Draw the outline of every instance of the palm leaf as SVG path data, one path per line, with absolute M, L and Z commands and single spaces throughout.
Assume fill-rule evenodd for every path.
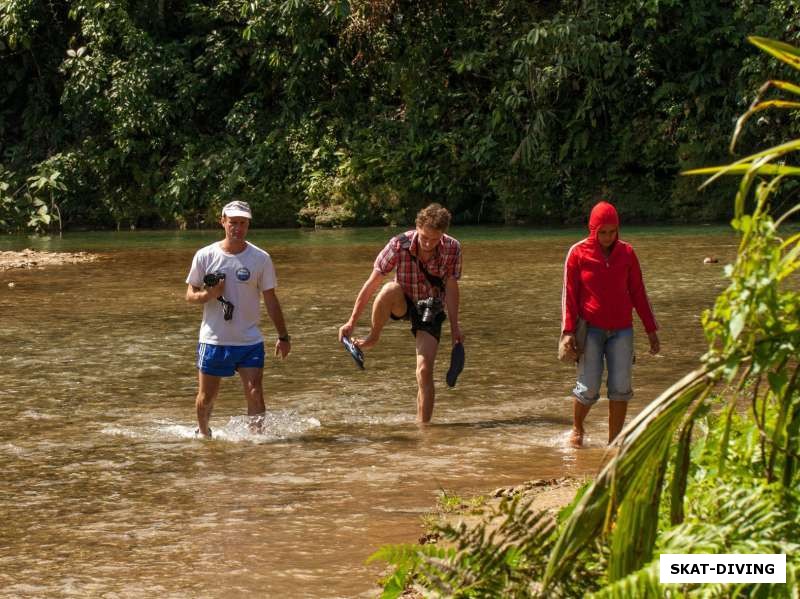
M 786 81 L 776 80 L 768 80 L 759 90 L 759 97 L 769 89 L 773 87 L 795 95 L 800 95 L 800 86 Z
M 800 257 L 800 243 L 797 243 L 792 249 L 785 254 L 781 260 L 780 269 L 777 275 L 777 280 L 781 281 L 795 272 L 800 266 L 800 261 L 798 261 L 798 257 Z M 794 237 L 800 238 L 800 234 Z
M 800 70 L 800 50 L 786 43 L 766 38 L 755 36 L 748 36 L 748 41 L 759 48 L 796 69 Z
M 733 153 L 735 145 L 744 125 L 749 119 L 753 115 L 759 112 L 773 108 L 782 109 L 800 109 L 800 102 L 796 102 L 781 100 L 771 100 L 753 104 L 748 111 L 743 114 L 737 121 L 730 145 L 730 152 Z M 796 89 L 800 92 L 800 88 Z
M 800 211 L 800 202 L 788 210 L 775 221 L 775 227 L 776 229 L 780 227 L 786 219 L 787 219 L 793 214 Z
M 685 171 L 680 174 L 685 175 L 704 175 L 717 173 L 724 170 L 724 174 L 739 175 L 746 173 L 752 168 L 752 163 L 742 163 L 731 168 L 727 165 L 721 166 L 706 167 Z M 794 167 L 782 165 L 777 165 L 767 164 L 760 166 L 757 170 L 757 174 L 762 175 L 785 175 L 796 176 L 800 175 L 800 167 Z
M 738 172 L 738 174 L 749 172 L 752 167 L 751 163 L 755 163 L 759 158 L 770 157 L 770 160 L 798 150 L 800 150 L 800 138 L 768 149 L 746 157 L 725 166 L 714 167 L 717 173 L 704 182 L 700 187 L 701 190 L 720 177 L 731 172 L 738 167 L 743 165 L 747 165 L 745 169 Z M 686 171 L 681 174 L 693 174 L 693 171 Z
M 670 520 L 673 525 L 682 523 L 684 519 L 684 510 L 683 506 L 691 457 L 691 441 L 695 421 L 707 412 L 707 408 L 703 402 L 699 401 L 694 409 L 687 417 L 679 435 L 675 454 L 674 473 L 670 490 Z
M 648 446 L 645 461 L 639 462 L 634 470 L 627 488 L 622 488 L 620 502 L 616 512 L 616 520 L 611 537 L 611 552 L 609 557 L 608 578 L 613 582 L 621 579 L 640 568 L 642 564 L 650 560 L 656 536 L 662 485 L 667 465 L 666 455 L 671 443 L 672 434 L 668 433 Z M 674 411 L 679 419 L 682 418 L 684 409 Z

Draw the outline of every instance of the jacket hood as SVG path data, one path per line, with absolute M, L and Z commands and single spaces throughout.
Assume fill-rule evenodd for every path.
M 600 227 L 604 225 L 612 225 L 619 226 L 619 219 L 618 214 L 615 208 L 611 203 L 604 201 L 599 201 L 593 208 L 590 214 L 589 223 L 590 239 L 597 241 L 597 232 Z M 618 240 L 618 232 L 617 237 Z

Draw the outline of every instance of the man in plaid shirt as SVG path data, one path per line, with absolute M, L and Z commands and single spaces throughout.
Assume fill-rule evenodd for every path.
M 416 216 L 416 229 L 392 238 L 377 257 L 371 274 L 362 287 L 357 297 L 349 320 L 339 330 L 339 339 L 351 337 L 359 318 L 386 275 L 395 270 L 395 279 L 382 287 L 373 304 L 370 333 L 366 338 L 352 340 L 361 350 L 371 348 L 378 342 L 383 328 L 389 319 L 410 321 L 412 333 L 416 340 L 418 394 L 417 399 L 417 420 L 424 423 L 431 421 L 435 395 L 433 372 L 443 323 L 449 315 L 452 342 L 454 346 L 464 340 L 458 320 L 459 300 L 458 280 L 461 275 L 461 244 L 446 233 L 452 215 L 440 205 L 435 203 L 421 210 Z

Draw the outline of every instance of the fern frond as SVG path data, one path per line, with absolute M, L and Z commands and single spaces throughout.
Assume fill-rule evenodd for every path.
M 665 588 L 660 582 L 659 560 L 655 560 L 646 566 L 590 595 L 590 599 L 650 599 L 648 598 L 659 599 L 663 598 Z

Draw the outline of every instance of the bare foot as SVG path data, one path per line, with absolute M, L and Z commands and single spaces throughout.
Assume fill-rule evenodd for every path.
M 358 347 L 363 350 L 369 349 L 377 344 L 379 337 L 374 337 L 371 333 L 367 338 L 363 339 L 356 339 L 353 343 Z
M 574 448 L 581 448 L 583 445 L 583 432 L 572 429 L 569 440 L 570 445 Z
M 250 415 L 248 418 L 248 425 L 250 433 L 255 434 L 263 434 L 264 423 L 265 419 L 265 414 L 259 414 L 257 415 Z

